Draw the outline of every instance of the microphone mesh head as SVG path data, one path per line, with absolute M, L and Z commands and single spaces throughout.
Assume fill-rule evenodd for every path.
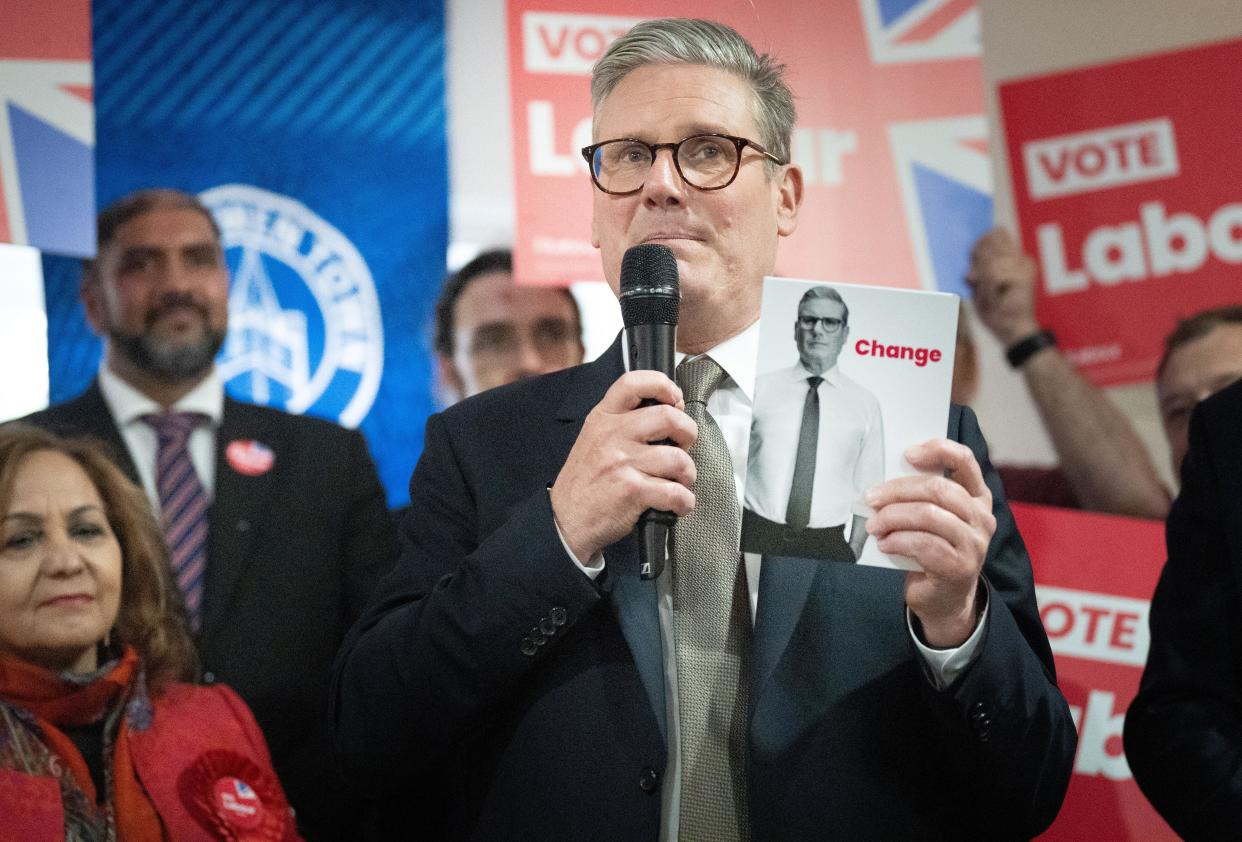
M 680 297 L 679 278 L 675 255 L 666 245 L 647 243 L 632 247 L 625 252 L 622 263 L 619 296 L 625 327 L 643 324 L 678 324 Z

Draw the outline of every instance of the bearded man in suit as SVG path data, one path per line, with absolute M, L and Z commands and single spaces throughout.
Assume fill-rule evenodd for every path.
M 158 188 L 129 194 L 106 208 L 98 218 L 98 257 L 85 266 L 80 293 L 89 323 L 106 345 L 97 378 L 81 396 L 28 417 L 29 421 L 66 434 L 91 434 L 109 446 L 118 464 L 145 489 L 163 523 L 206 682 L 227 682 L 247 701 L 267 738 L 277 771 L 308 839 L 352 839 L 354 821 L 330 758 L 326 699 L 332 661 L 340 642 L 397 554 L 395 536 L 376 471 L 362 435 L 323 421 L 239 402 L 227 397 L 213 361 L 226 336 L 229 279 L 218 227 L 209 211 L 193 195 Z

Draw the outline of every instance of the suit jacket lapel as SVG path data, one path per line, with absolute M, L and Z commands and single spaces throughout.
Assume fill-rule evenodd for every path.
M 608 598 L 629 647 L 663 735 L 667 738 L 663 656 L 655 581 L 639 579 L 637 545 L 631 534 L 604 550 L 607 571 L 601 585 Z M 582 367 L 557 412 L 557 419 L 564 424 L 568 436 L 565 453 L 569 450 L 587 415 L 624 370 L 621 354 L 621 342 L 619 337 L 596 362 Z
M 659 616 L 656 581 L 640 579 L 637 543 L 632 534 L 608 548 L 604 553 L 608 569 L 607 578 L 603 585 L 635 661 L 636 666 L 663 735 L 667 742 L 666 698 L 662 639 Z
M 760 575 L 760 584 L 753 647 L 752 680 L 752 704 L 758 702 L 763 690 L 788 646 L 816 576 L 825 562 L 811 559 L 782 557 L 768 555 L 763 558 Z
M 216 442 L 216 468 L 214 497 L 209 513 L 208 560 L 204 602 L 203 637 L 208 637 L 221 620 L 246 564 L 246 555 L 255 532 L 264 520 L 263 515 L 272 487 L 272 476 L 281 469 L 281 457 L 287 455 L 284 441 L 277 438 L 278 431 L 263 423 L 262 416 L 245 405 L 226 397 L 222 421 Z M 229 444 L 239 440 L 255 440 L 274 451 L 275 462 L 271 469 L 256 476 L 247 476 L 234 469 L 225 455 Z
M 615 381 L 625 372 L 621 356 L 621 338 L 619 333 L 617 339 L 601 356 L 594 361 L 579 367 L 575 377 L 555 415 L 559 421 L 576 422 L 579 428 L 587 415 L 602 398 Z
M 72 418 L 74 431 L 97 438 L 107 446 L 117 465 L 133 482 L 141 487 L 141 482 L 133 459 L 98 385 L 96 379 L 82 395 L 65 405 L 64 409 L 65 415 Z

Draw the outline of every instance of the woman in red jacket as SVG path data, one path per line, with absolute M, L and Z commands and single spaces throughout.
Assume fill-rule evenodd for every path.
M 264 739 L 243 702 L 228 687 L 189 685 L 196 669 L 194 651 L 169 574 L 168 558 L 147 499 L 92 443 L 59 439 L 26 426 L 0 427 L 0 840 L 93 842 L 98 839 L 137 842 L 212 840 L 296 840 L 296 826 L 272 767 Z

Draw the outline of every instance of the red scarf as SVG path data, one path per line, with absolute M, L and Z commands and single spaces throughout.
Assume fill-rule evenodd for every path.
M 101 721 L 119 704 L 124 702 L 139 670 L 138 654 L 129 646 L 112 669 L 83 686 L 64 680 L 56 673 L 14 657 L 0 654 L 0 699 L 34 713 L 47 747 L 65 763 L 77 785 L 94 804 L 98 801 L 97 793 L 86 763 L 79 751 L 62 729 L 82 726 Z M 114 743 L 112 760 L 113 806 L 118 839 L 137 842 L 162 842 L 164 835 L 158 815 L 137 779 L 128 748 L 128 725 L 123 714 Z

